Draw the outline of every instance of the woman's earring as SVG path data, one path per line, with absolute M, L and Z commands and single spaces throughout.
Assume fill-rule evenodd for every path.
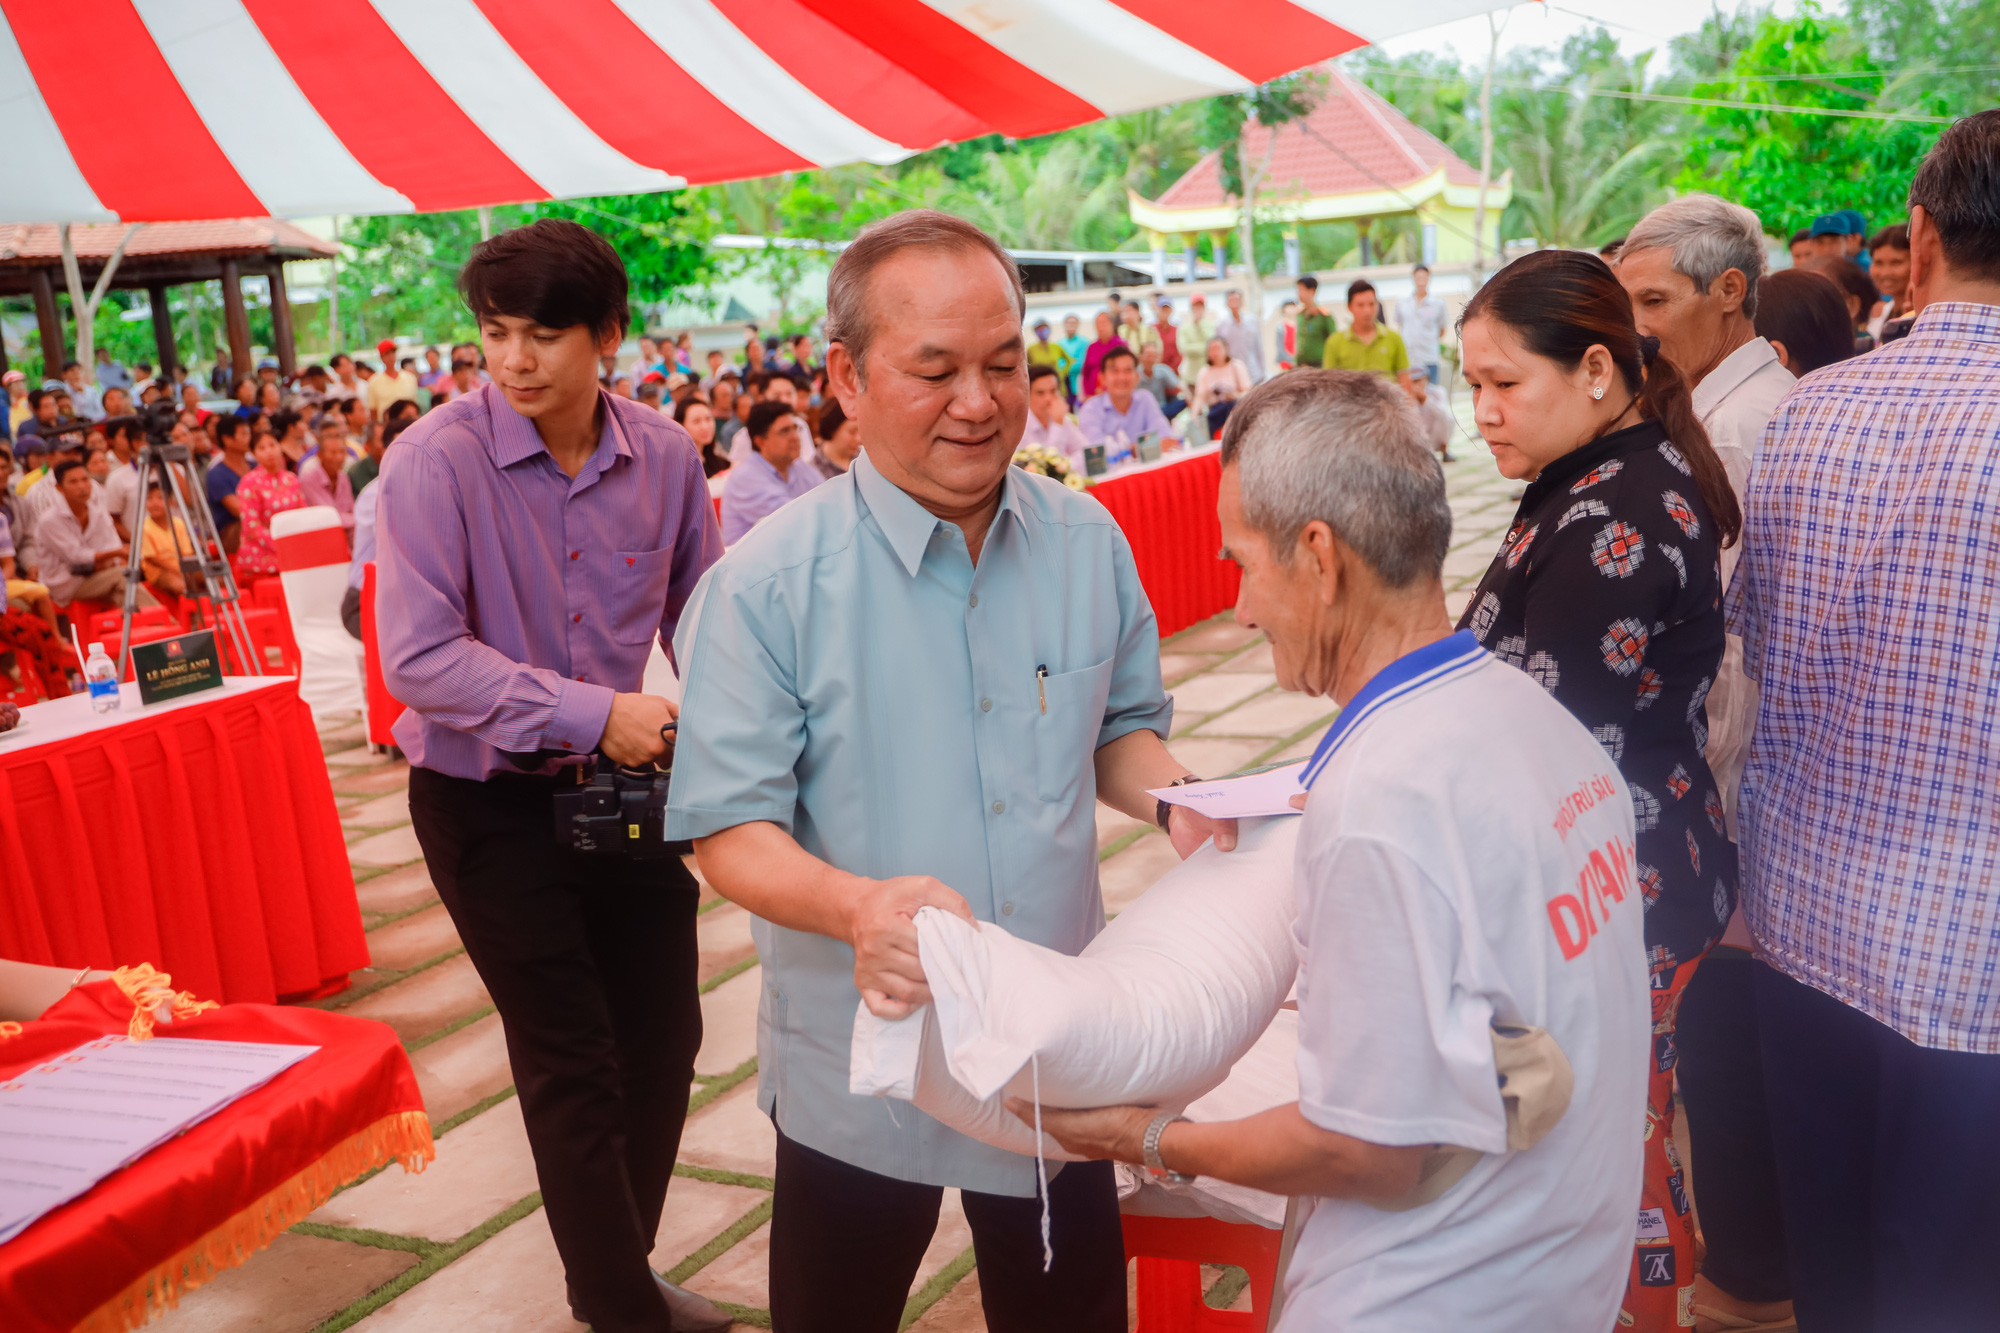
M 1593 400 L 1601 400 L 1604 395 L 1604 389 L 1601 385 L 1593 388 L 1592 393 Z

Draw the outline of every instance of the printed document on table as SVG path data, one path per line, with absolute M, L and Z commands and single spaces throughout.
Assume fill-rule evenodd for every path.
M 1302 813 L 1290 804 L 1291 798 L 1304 792 L 1297 778 L 1306 760 L 1247 776 L 1149 790 L 1149 794 L 1170 804 L 1184 806 L 1213 818 L 1248 818 Z
M 264 1084 L 320 1047 L 172 1038 L 136 1042 L 108 1035 L 0 1082 L 0 1245 L 45 1214 L 87 1191 L 100 1180 Z

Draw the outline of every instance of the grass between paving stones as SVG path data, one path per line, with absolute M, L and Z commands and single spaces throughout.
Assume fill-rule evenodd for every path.
M 768 1192 L 775 1190 L 774 1179 L 750 1174 L 677 1162 L 673 1170 L 674 1176 L 700 1180 L 705 1182 L 761 1190 Z
M 668 1280 L 678 1286 L 762 1226 L 772 1216 L 773 1200 L 767 1197 L 734 1223 L 664 1274 Z
M 406 1052 L 413 1054 L 427 1046 L 497 1012 L 496 1006 L 488 1004 L 451 1022 L 432 1032 L 403 1043 Z
M 327 1011 L 338 1011 L 395 983 L 416 975 L 464 953 L 463 946 L 457 946 L 399 972 L 386 971 L 367 985 L 360 987 L 350 986 L 347 990 L 320 1000 L 311 1001 L 309 1006 Z
M 432 1126 L 433 1142 L 496 1105 L 516 1095 L 516 1089 L 512 1084 L 505 1088 L 460 1111 L 442 1122 Z M 334 1190 L 332 1197 L 362 1185 L 395 1164 L 391 1162 L 373 1168 Z
M 697 1075 L 695 1080 L 702 1084 L 701 1090 L 691 1095 L 687 1112 L 690 1116 L 756 1074 L 757 1070 L 757 1059 L 754 1055 L 728 1073 L 723 1075 L 704 1077 Z
M 946 1294 L 972 1270 L 976 1262 L 974 1250 L 970 1247 L 930 1278 L 918 1292 L 909 1298 L 898 1325 L 899 1333 L 907 1329 L 926 1311 Z
M 1249 1284 L 1249 1276 L 1246 1270 L 1235 1266 L 1227 1266 L 1216 1280 L 1204 1292 L 1204 1303 L 1212 1310 L 1226 1310 Z
M 439 899 L 435 898 L 396 912 L 373 914 L 377 917 L 375 923 L 366 928 L 370 932 L 392 923 L 439 905 Z
M 541 1206 L 542 1196 L 538 1190 L 451 1242 L 443 1243 L 373 1231 L 302 1222 L 291 1228 L 302 1234 L 419 1254 L 418 1263 L 317 1325 L 310 1333 L 341 1333 Z
M 706 994 L 758 964 L 758 958 L 754 954 L 722 970 L 699 984 L 697 988 L 698 994 Z

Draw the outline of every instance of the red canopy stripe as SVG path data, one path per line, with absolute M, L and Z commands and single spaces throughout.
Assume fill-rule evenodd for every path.
M 407 197 L 418 211 L 454 209 L 503 200 L 521 201 L 545 198 L 548 193 L 501 151 L 442 89 L 367 0 L 319 0 L 307 7 L 285 0 L 241 0 L 248 13 L 296 83 L 340 141 L 376 179 Z M 424 125 L 422 136 L 394 132 L 387 118 L 392 107 L 397 121 Z
M 1366 40 L 1287 0 L 1232 0 L 1226 22 L 1219 22 L 1211 0 L 1113 0 L 1120 8 L 1259 84 L 1302 67 L 1366 45 Z
M 37 85 L 79 170 L 102 203 L 126 221 L 174 220 L 185 217 L 189 196 L 200 198 L 208 216 L 259 216 L 269 212 L 233 167 L 190 102 L 130 0 L 66 0 L 60 4 L 7 0 L 1 4 Z M 159 155 L 162 144 L 173 146 L 170 170 Z M 144 108 L 143 130 L 134 126 L 132 110 Z M 106 52 L 119 53 L 112 65 L 105 64 Z
M 992 128 L 954 102 L 796 0 L 711 0 L 717 10 L 814 94 L 859 125 L 886 140 L 916 151 L 985 134 Z
M 955 22 L 918 0 L 797 0 L 801 4 L 895 64 L 906 69 L 993 130 L 1018 138 L 1050 132 L 1101 118 L 1101 110 L 1001 52 Z
M 479 9 L 547 87 L 598 136 L 636 162 L 696 181 L 717 181 L 815 167 L 744 120 L 683 69 L 610 0 L 566 0 L 562 23 L 548 24 L 546 5 L 535 0 L 475 0 Z

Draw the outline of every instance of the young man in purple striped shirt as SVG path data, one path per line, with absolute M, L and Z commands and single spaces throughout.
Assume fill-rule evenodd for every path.
M 404 432 L 382 470 L 378 541 L 382 658 L 390 691 L 409 706 L 394 731 L 411 764 L 411 815 L 431 876 L 500 1015 L 552 1233 L 568 1274 L 572 1312 L 604 1333 L 723 1328 L 729 1317 L 701 1298 L 665 1284 L 648 1266 L 680 1138 L 702 1026 L 696 988 L 695 882 L 681 862 L 586 858 L 553 839 L 553 801 L 594 749 L 620 764 L 639 765 L 666 755 L 676 706 L 640 690 L 651 644 L 671 636 L 698 578 L 722 550 L 697 448 L 683 428 L 657 412 L 598 389 L 598 357 L 615 352 L 628 324 L 626 273 L 614 249 L 574 222 L 543 220 L 481 243 L 461 274 L 461 291 L 477 319 L 493 382 L 453 399 Z

